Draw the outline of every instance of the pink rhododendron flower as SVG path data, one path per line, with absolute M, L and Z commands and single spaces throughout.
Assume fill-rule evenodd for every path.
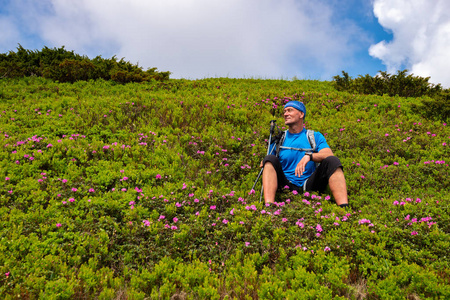
M 305 225 L 301 222 L 300 221 L 299 219 L 295 224 L 301 228 L 304 228 Z
M 255 205 L 250 205 L 252 206 L 246 206 L 245 209 L 247 210 L 251 210 L 256 211 L 257 209 Z
M 367 219 L 362 219 L 357 222 L 361 225 L 362 224 L 371 224 L 371 221 Z

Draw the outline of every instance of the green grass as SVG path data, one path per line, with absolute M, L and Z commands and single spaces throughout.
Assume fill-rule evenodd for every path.
M 241 79 L 170 80 L 166 82 L 121 85 L 104 80 L 61 84 L 40 78 L 0 79 L 0 252 L 0 294 L 2 298 L 57 299 L 75 298 L 130 299 L 167 299 L 175 295 L 182 299 L 293 299 L 312 298 L 389 299 L 445 299 L 450 297 L 449 238 L 450 227 L 449 206 L 450 199 L 449 152 L 450 130 L 445 120 L 428 120 L 413 108 L 430 98 L 367 96 L 336 91 L 331 82 Z M 283 128 L 282 105 L 288 99 L 302 100 L 307 108 L 307 128 L 322 132 L 333 151 L 343 162 L 352 208 L 345 210 L 335 205 L 329 195 L 284 193 L 277 195 L 278 208 L 268 208 L 259 202 L 259 193 L 249 194 L 266 150 L 270 119 Z

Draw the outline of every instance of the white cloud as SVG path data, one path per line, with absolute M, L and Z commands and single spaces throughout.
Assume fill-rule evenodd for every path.
M 13 21 L 8 17 L 1 17 L 0 15 L 0 29 L 1 27 L 0 34 L 0 45 L 3 44 L 10 44 L 14 42 L 16 36 L 19 34 L 17 29 Z
M 321 74 L 320 79 L 327 79 L 339 72 L 357 49 L 355 38 L 361 32 L 352 24 L 331 22 L 333 12 L 328 0 L 315 1 L 301 0 L 156 0 L 149 1 L 145 0 L 44 0 L 40 1 L 16 0 L 14 5 L 19 9 L 28 26 L 29 30 L 40 36 L 49 47 L 63 46 L 80 54 L 110 56 L 114 54 L 145 67 L 157 67 L 160 71 L 173 71 L 173 77 L 198 78 L 219 76 L 276 78 L 296 76 L 300 78 Z
M 394 38 L 391 42 L 382 41 L 370 47 L 369 53 L 374 57 L 381 59 L 386 66 L 389 73 L 394 73 L 398 70 L 406 68 L 412 73 L 418 76 L 426 77 L 430 76 L 430 82 L 440 83 L 445 87 L 450 87 L 450 45 L 450 2 L 445 0 L 374 0 L 374 13 L 383 27 L 392 31 Z

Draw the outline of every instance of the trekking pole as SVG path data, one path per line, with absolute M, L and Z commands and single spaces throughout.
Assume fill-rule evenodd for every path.
M 274 129 L 276 124 L 276 120 L 271 120 L 270 123 L 270 133 L 268 143 L 267 155 L 269 155 L 270 151 L 270 145 L 273 133 L 274 133 Z M 257 177 L 251 190 L 252 191 L 254 191 L 254 189 L 257 183 L 263 172 L 264 168 L 264 166 L 263 166 L 260 171 Z M 263 187 L 263 186 L 261 186 L 260 199 L 260 203 L 262 199 Z

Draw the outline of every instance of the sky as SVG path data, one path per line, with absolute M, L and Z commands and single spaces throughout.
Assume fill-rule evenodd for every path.
M 329 80 L 345 71 L 353 78 L 368 74 L 374 77 L 380 70 L 393 74 L 405 69 L 417 76 L 430 77 L 430 82 L 448 88 L 450 84 L 450 38 L 450 1 L 446 0 L 0 0 L 0 53 L 16 51 L 19 44 L 29 50 L 40 50 L 44 47 L 57 48 L 64 46 L 67 50 L 93 58 L 100 55 L 105 58 L 116 56 L 146 69 L 155 67 L 160 71 L 171 71 L 171 78 L 199 79 L 214 77 L 280 79 L 297 79 Z

